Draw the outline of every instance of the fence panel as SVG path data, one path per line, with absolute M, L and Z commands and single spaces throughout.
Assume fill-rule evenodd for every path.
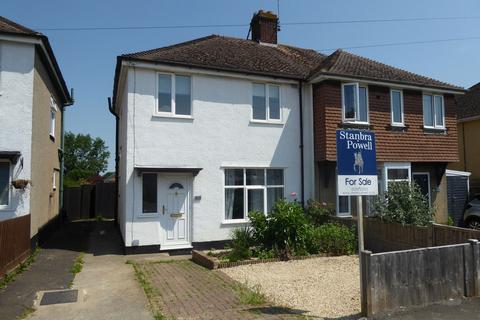
M 114 206 L 115 208 L 115 183 L 98 183 L 94 185 L 83 185 L 80 187 L 65 188 L 64 193 L 64 207 L 67 216 L 70 221 L 93 218 L 96 216 L 100 215 L 105 218 L 112 219 L 115 217 Z
M 0 221 L 0 278 L 7 272 L 27 257 L 30 252 L 30 214 L 16 218 L 2 221 Z
M 480 231 L 471 229 L 449 226 L 437 224 L 433 224 L 434 236 L 434 245 L 444 245 L 451 244 L 464 243 L 471 239 L 480 239 Z
M 362 252 L 364 265 L 362 277 L 364 281 L 364 292 L 366 299 L 362 304 L 362 311 L 368 316 L 380 314 L 397 309 L 401 307 L 422 306 L 453 298 L 476 295 L 475 276 L 478 272 L 474 252 L 478 253 L 478 244 L 459 244 L 454 245 L 371 254 L 371 252 Z

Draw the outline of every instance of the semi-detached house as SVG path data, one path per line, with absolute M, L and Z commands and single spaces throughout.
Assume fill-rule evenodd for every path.
M 370 129 L 377 134 L 377 158 L 380 190 L 387 190 L 389 181 L 414 180 L 419 184 L 433 206 L 438 207 L 436 220 L 445 221 L 447 216 L 446 202 L 445 169 L 447 163 L 458 161 L 456 117 L 454 94 L 464 93 L 462 88 L 405 71 L 340 50 L 330 55 L 277 43 L 277 18 L 273 13 L 260 11 L 253 16 L 251 23 L 251 39 L 246 40 L 214 35 L 162 48 L 118 56 L 115 76 L 112 111 L 117 117 L 118 138 L 117 157 L 119 190 L 118 199 L 118 220 L 127 251 L 142 249 L 163 250 L 215 245 L 229 238 L 232 229 L 248 223 L 248 211 L 259 210 L 267 213 L 275 201 L 281 198 L 306 202 L 310 199 L 317 199 L 334 205 L 339 216 L 355 215 L 356 209 L 350 198 L 337 196 L 335 134 L 338 128 Z M 364 201 L 367 212 L 370 201 Z

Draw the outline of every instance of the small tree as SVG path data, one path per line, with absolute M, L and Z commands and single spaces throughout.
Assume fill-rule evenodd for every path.
M 106 170 L 110 154 L 104 140 L 100 138 L 93 138 L 89 135 L 79 134 L 75 134 L 71 132 L 66 132 L 65 135 L 64 146 L 65 176 L 65 186 L 71 186 L 80 185 L 85 179 Z
M 421 193 L 419 186 L 415 183 L 411 183 L 404 181 L 400 182 L 391 182 L 388 186 L 388 191 L 382 196 L 378 196 L 373 203 L 373 208 L 374 214 L 384 221 L 404 224 L 410 224 L 420 226 L 425 226 L 431 223 L 436 209 L 429 207 L 428 199 Z

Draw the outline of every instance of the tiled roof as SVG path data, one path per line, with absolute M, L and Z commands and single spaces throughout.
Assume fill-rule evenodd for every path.
M 313 78 L 321 74 L 351 77 L 356 77 L 374 80 L 382 81 L 405 84 L 418 85 L 428 87 L 456 90 L 463 90 L 463 88 L 410 72 L 381 63 L 373 60 L 340 50 L 337 50 L 326 58 L 312 73 L 310 77 Z
M 11 33 L 27 35 L 40 35 L 42 34 L 33 30 L 18 24 L 4 17 L 0 16 L 0 32 Z
M 274 45 L 257 43 L 256 41 L 214 35 L 201 38 L 171 46 L 140 52 L 122 55 L 120 59 L 140 60 L 178 65 L 206 68 L 229 71 L 306 80 L 311 79 L 320 75 L 350 77 L 436 88 L 459 91 L 464 90 L 460 87 L 456 86 L 406 71 L 340 50 L 335 51 L 329 57 L 311 49 L 304 49 L 280 44 Z
M 203 67 L 228 71 L 241 72 L 298 79 L 305 79 L 313 69 L 326 57 L 313 50 L 304 49 L 283 45 L 276 45 L 260 44 L 253 41 L 215 35 L 206 37 L 158 49 L 122 55 L 120 58 L 152 61 L 179 65 Z
M 480 83 L 477 84 L 468 89 L 467 93 L 462 96 L 457 96 L 457 104 L 458 108 L 457 111 L 457 115 L 459 120 L 477 117 L 480 117 Z

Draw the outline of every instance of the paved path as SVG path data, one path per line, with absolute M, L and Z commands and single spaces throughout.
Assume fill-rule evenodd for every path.
M 15 319 L 23 314 L 27 308 L 31 306 L 35 297 L 37 291 L 44 290 L 66 289 L 73 278 L 70 269 L 74 260 L 80 252 L 85 250 L 86 239 L 89 233 L 89 224 L 80 223 L 75 225 L 65 225 L 63 229 L 52 237 L 43 247 L 38 254 L 35 261 L 28 270 L 17 276 L 14 282 L 10 283 L 6 288 L 0 290 L 0 318 L 3 320 Z
M 126 263 L 127 257 L 122 254 L 121 239 L 116 226 L 112 223 L 96 223 L 94 229 L 90 234 L 88 240 L 89 253 L 85 254 L 83 270 L 75 277 L 73 289 L 79 289 L 78 301 L 74 303 L 39 306 L 37 300 L 36 305 L 37 310 L 27 319 L 38 320 L 65 319 L 73 320 L 100 319 L 105 320 L 122 319 L 149 320 L 153 318 L 148 306 L 148 302 L 142 289 L 136 280 L 133 268 Z
M 235 282 L 224 274 L 216 271 L 210 271 L 187 260 L 182 261 L 144 262 L 139 262 L 139 267 L 153 286 L 153 301 L 154 308 L 168 318 L 181 319 L 298 319 L 303 311 L 284 308 L 278 308 L 268 305 L 254 306 L 242 304 L 238 291 L 234 288 Z

